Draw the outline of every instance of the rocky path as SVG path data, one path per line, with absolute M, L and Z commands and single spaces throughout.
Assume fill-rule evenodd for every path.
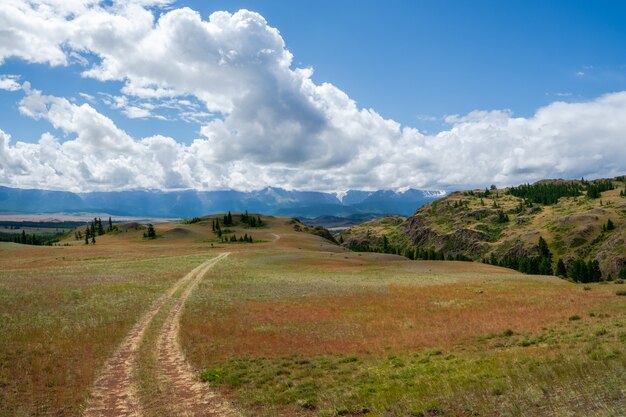
M 160 330 L 156 349 L 159 363 L 157 377 L 169 386 L 168 393 L 175 398 L 168 399 L 174 410 L 174 415 L 187 416 L 237 416 L 236 412 L 224 401 L 211 391 L 208 385 L 200 382 L 185 359 L 178 338 L 179 321 L 185 303 L 191 293 L 209 269 L 230 254 L 222 253 L 216 257 L 208 260 L 187 274 L 173 285 L 164 296 L 157 300 L 132 329 L 113 356 L 108 360 L 92 391 L 91 399 L 84 413 L 84 417 L 141 417 L 142 413 L 135 378 L 135 370 L 138 360 L 139 349 L 146 330 L 156 315 L 164 308 L 169 309 L 166 313 L 166 318 Z

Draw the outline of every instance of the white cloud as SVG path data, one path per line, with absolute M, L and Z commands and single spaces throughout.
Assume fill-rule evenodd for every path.
M 216 148 L 216 139 L 198 139 L 189 145 L 183 145 L 168 137 L 158 136 L 139 139 L 132 138 L 88 104 L 76 105 L 63 98 L 44 95 L 32 88 L 20 103 L 20 111 L 29 117 L 46 120 L 68 136 L 64 139 L 56 138 L 46 132 L 36 144 L 18 142 L 11 146 L 9 136 L 0 130 L 0 181 L 9 186 L 66 189 L 78 191 L 141 188 L 256 189 L 269 185 L 300 189 L 334 190 L 352 188 L 452 187 L 461 184 L 508 184 L 548 177 L 611 176 L 623 174 L 625 120 L 619 116 L 626 111 L 626 93 L 610 94 L 585 103 L 554 103 L 541 109 L 532 118 L 514 118 L 508 111 L 474 112 L 464 116 L 448 117 L 452 129 L 429 136 L 384 119 L 371 110 L 363 110 L 329 86 L 322 86 L 319 93 L 338 101 L 343 112 L 335 111 L 336 120 L 345 122 L 343 128 L 330 119 L 312 146 L 311 155 L 295 163 L 293 154 L 280 161 L 282 143 L 277 143 L 270 162 L 263 160 L 269 156 L 249 154 L 230 157 L 224 153 L 229 147 Z M 334 139 L 338 146 L 323 148 L 328 136 Z M 264 141 L 259 146 L 260 153 L 268 143 Z M 241 149 L 234 147 L 230 150 L 236 155 Z
M 96 1 L 48 2 L 8 2 L 0 5 L 0 36 L 0 45 L 26 38 L 19 48 L 0 46 L 0 60 L 13 56 L 32 62 L 65 65 L 72 59 L 87 66 L 83 75 L 101 80 L 116 80 L 125 83 L 118 96 L 102 96 L 105 103 L 132 118 L 160 117 L 154 112 L 161 108 L 178 110 L 180 119 L 202 124 L 200 137 L 187 146 L 167 137 L 133 138 L 88 104 L 77 105 L 61 97 L 48 96 L 27 87 L 19 110 L 28 117 L 46 120 L 67 135 L 61 139 L 45 133 L 37 144 L 9 143 L 9 135 L 1 133 L 0 154 L 2 182 L 8 185 L 81 190 L 132 188 L 254 189 L 269 185 L 300 189 L 339 190 L 354 188 L 456 187 L 471 184 L 509 184 L 549 177 L 610 176 L 624 173 L 626 117 L 626 92 L 611 94 L 583 103 L 554 103 L 539 110 L 531 118 L 517 118 L 507 111 L 477 111 L 445 118 L 451 128 L 431 136 L 382 117 L 374 110 L 361 108 L 344 92 L 329 83 L 315 84 L 309 68 L 292 68 L 292 57 L 279 33 L 258 14 L 244 10 L 235 13 L 217 12 L 204 21 L 199 14 L 187 8 L 164 11 L 157 20 L 145 2 L 116 3 L 105 8 Z M 89 54 L 92 59 L 81 61 L 75 54 Z
M 4 75 L 0 74 L 0 90 L 13 91 L 17 91 L 21 89 L 21 87 L 19 83 L 18 84 L 19 76 L 13 75 Z

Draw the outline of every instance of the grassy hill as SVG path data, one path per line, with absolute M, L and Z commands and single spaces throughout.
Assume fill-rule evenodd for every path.
M 411 217 L 405 218 L 394 216 L 370 221 L 346 230 L 339 238 L 344 246 L 357 250 L 391 252 L 415 258 L 464 258 L 501 264 L 506 261 L 540 256 L 538 245 L 541 236 L 546 241 L 551 254 L 550 263 L 555 274 L 558 260 L 562 260 L 566 268 L 572 267 L 578 259 L 588 262 L 597 260 L 603 279 L 617 278 L 626 266 L 626 183 L 623 176 L 608 180 L 584 181 L 545 180 L 535 184 L 499 190 L 495 189 L 456 192 L 422 207 Z

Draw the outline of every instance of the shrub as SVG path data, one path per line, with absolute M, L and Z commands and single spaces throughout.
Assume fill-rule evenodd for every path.
M 223 380 L 226 373 L 223 368 L 210 368 L 205 370 L 200 374 L 200 378 L 202 382 L 207 382 L 216 384 L 220 384 Z
M 572 321 L 576 321 L 581 320 L 581 317 L 578 315 L 573 315 L 569 317 L 569 320 Z
M 626 291 L 622 290 L 618 290 L 620 291 L 616 291 L 616 295 L 619 296 L 626 296 Z

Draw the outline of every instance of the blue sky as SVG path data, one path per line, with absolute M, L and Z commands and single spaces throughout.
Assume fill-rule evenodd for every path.
M 538 108 L 556 100 L 583 100 L 626 89 L 626 5 L 624 1 L 389 1 L 321 1 L 312 2 L 270 1 L 190 1 L 181 3 L 207 14 L 215 10 L 235 11 L 242 7 L 258 11 L 281 32 L 298 65 L 314 67 L 314 80 L 330 82 L 344 90 L 363 107 L 372 107 L 384 116 L 419 128 L 424 118 L 467 113 L 473 110 L 511 109 L 516 115 L 529 116 Z
M 619 120 L 626 79 L 626 3 L 618 1 L 391 1 L 180 1 L 164 5 L 158 0 L 147 9 L 143 27 L 131 2 L 118 1 L 99 4 L 77 1 L 75 9 L 52 0 L 35 1 L 33 7 L 11 0 L 3 5 L 9 34 L 0 44 L 18 46 L 0 48 L 0 75 L 13 87 L 0 90 L 0 129 L 4 134 L 5 158 L 0 160 L 0 180 L 4 185 L 75 189 L 162 188 L 229 188 L 250 189 L 270 185 L 304 189 L 446 188 L 496 182 L 504 185 L 551 176 L 598 176 L 624 173 L 621 126 L 605 131 Z M 117 55 L 125 41 L 110 33 L 110 43 L 100 32 L 108 18 L 122 25 L 134 39 L 149 42 L 153 34 L 172 40 L 172 49 L 162 50 L 159 62 L 150 62 L 150 47 Z M 287 67 L 274 68 L 275 62 L 237 62 L 229 71 L 213 70 L 207 58 L 228 48 L 239 58 L 258 46 L 254 56 L 272 50 L 277 60 L 290 59 Z M 106 155 L 107 166 L 82 166 L 73 150 L 83 143 L 97 148 L 105 143 L 126 143 L 125 151 Z M 232 40 L 222 35 L 209 39 L 200 34 L 212 13 L 226 10 L 230 19 L 212 26 L 238 28 Z M 67 163 L 46 160 L 41 137 L 47 134 Z M 240 9 L 255 11 L 261 32 L 235 25 L 243 20 Z M 199 12 L 198 31 L 185 31 L 183 7 Z M 138 179 L 138 164 L 156 161 L 153 178 Z M 141 88 L 171 88 L 172 92 L 154 99 Z M 197 64 L 210 76 L 187 76 L 185 69 Z M 154 153 L 156 148 L 177 154 L 174 161 Z M 23 17 L 34 22 L 31 32 L 18 24 Z M 595 127 L 570 123 L 590 116 Z M 77 116 L 63 120 L 53 106 Z M 477 166 L 475 170 L 457 172 L 460 164 Z M 30 88 L 18 91 L 14 84 L 28 81 Z M 442 142 L 459 153 L 440 152 Z M 162 19 L 175 23 L 158 32 Z M 165 63 L 170 61 L 182 71 L 175 74 Z M 530 156 L 535 149 L 544 149 L 538 159 Z M 203 161 L 192 160 L 192 156 L 206 152 Z M 17 142 L 33 144 L 27 153 Z M 195 52 L 178 54 L 189 45 Z M 19 49 L 19 39 L 31 42 Z M 41 166 L 32 169 L 28 157 Z M 502 152 L 489 154 L 494 145 Z M 68 29 L 56 31 L 54 23 Z M 313 74 L 298 72 L 309 67 Z M 75 171 L 64 172 L 69 163 Z

